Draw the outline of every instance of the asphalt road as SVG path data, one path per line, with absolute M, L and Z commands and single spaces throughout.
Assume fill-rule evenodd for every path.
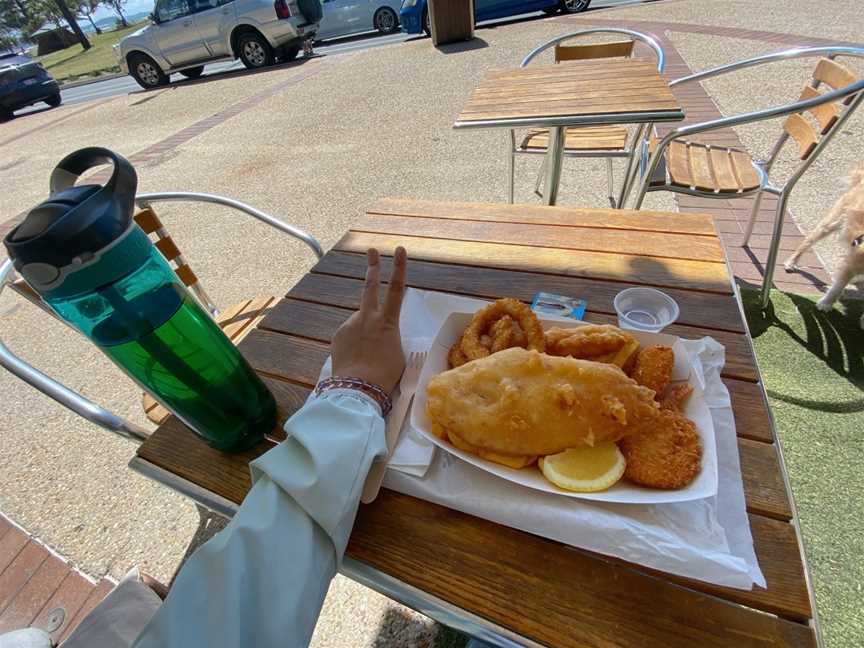
M 140 90 L 138 85 L 129 75 L 66 89 L 61 92 L 64 104 L 68 105 L 88 101 L 107 98 Z M 363 50 L 398 43 L 419 36 L 402 33 L 381 36 L 373 33 L 332 40 L 314 47 L 317 55 L 329 55 Z M 232 70 L 242 69 L 242 63 L 238 61 L 218 63 L 206 66 L 205 76 L 222 74 Z M 540 11 L 504 19 L 479 23 L 479 27 L 490 26 L 498 23 L 541 19 L 547 16 Z M 589 11 L 603 8 L 644 2 L 649 0 L 594 0 Z M 27 110 L 22 110 L 18 114 L 46 109 L 44 105 L 39 104 Z M 180 74 L 171 76 L 174 81 L 184 79 Z

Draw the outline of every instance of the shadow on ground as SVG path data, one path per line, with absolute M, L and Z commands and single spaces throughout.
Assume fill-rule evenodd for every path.
M 812 299 L 800 295 L 772 292 L 772 299 L 767 309 L 763 310 L 760 305 L 758 291 L 741 288 L 742 301 L 752 337 L 756 339 L 773 329 L 782 332 L 788 343 L 792 343 L 824 363 L 825 367 L 860 389 L 864 388 L 864 332 L 860 329 L 859 321 L 864 310 L 864 302 L 856 300 L 841 303 L 829 312 L 818 311 Z M 829 411 L 852 412 L 864 410 L 864 399 L 852 404 L 805 402 L 795 398 L 796 404 L 813 408 L 830 407 Z M 782 398 L 782 394 L 771 394 L 775 397 Z M 790 304 L 795 310 L 789 310 Z
M 488 47 L 488 44 L 485 40 L 475 37 L 470 40 L 454 43 L 438 45 L 435 49 L 444 54 L 456 54 L 481 49 Z

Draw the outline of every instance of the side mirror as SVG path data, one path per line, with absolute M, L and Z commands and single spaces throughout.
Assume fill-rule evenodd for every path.
M 149 14 L 148 18 L 155 24 L 160 24 L 160 21 L 156 12 L 154 11 Z

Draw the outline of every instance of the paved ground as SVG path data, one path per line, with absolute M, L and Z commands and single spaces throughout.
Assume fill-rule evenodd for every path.
M 451 120 L 486 69 L 515 65 L 535 44 L 580 24 L 641 24 L 663 38 L 676 65 L 695 69 L 779 46 L 767 38 L 710 28 L 706 34 L 693 29 L 708 24 L 826 38 L 853 39 L 857 0 L 837 0 L 831 9 L 843 19 L 826 23 L 813 13 L 810 2 L 763 2 L 764 11 L 753 12 L 753 2 L 727 1 L 720 15 L 709 0 L 674 0 L 590 15 L 539 20 L 480 30 L 475 42 L 438 51 L 425 38 L 366 51 L 324 57 L 255 74 L 235 73 L 155 91 L 62 107 L 0 125 L 0 185 L 15 188 L 0 194 L 0 227 L 45 196 L 49 171 L 61 156 L 84 145 L 105 145 L 129 156 L 137 166 L 142 190 L 193 189 L 231 195 L 276 213 L 317 236 L 326 248 L 377 198 L 389 195 L 423 198 L 501 201 L 505 197 L 503 136 L 497 132 L 453 132 Z M 2 433 L 0 437 L 0 509 L 92 575 L 121 575 L 134 563 L 163 581 L 170 580 L 200 522 L 192 504 L 131 473 L 125 466 L 135 447 L 86 425 L 3 373 L 0 377 Z M 214 207 L 164 206 L 159 212 L 217 302 L 226 305 L 254 293 L 283 293 L 313 262 L 311 254 L 262 227 Z M 9 296 L 0 297 L 0 327 L 9 346 L 74 387 L 130 418 L 143 423 L 137 391 L 95 351 L 36 310 Z M 340 578 L 334 582 L 314 640 L 316 646 L 429 645 L 437 631 L 427 620 Z M 791 210 L 808 225 L 840 194 L 837 178 L 858 154 L 851 142 L 860 141 L 862 112 L 835 148 L 833 162 L 811 172 L 809 189 L 797 194 Z M 562 204 L 604 205 L 605 175 L 602 163 L 567 162 L 560 200 Z M 517 201 L 529 202 L 538 160 L 517 160 Z M 720 112 L 738 111 L 741 92 L 735 86 L 707 86 L 718 98 Z M 779 100 L 788 85 L 778 76 L 758 86 L 766 100 Z M 648 207 L 675 208 L 670 194 L 649 195 Z M 736 219 L 732 206 L 718 214 L 718 224 Z M 748 133 L 731 134 L 751 144 Z

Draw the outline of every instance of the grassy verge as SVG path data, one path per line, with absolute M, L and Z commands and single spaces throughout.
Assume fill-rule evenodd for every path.
M 116 31 L 104 32 L 100 35 L 90 34 L 88 38 L 93 46 L 85 52 L 80 45 L 76 44 L 71 47 L 37 58 L 58 82 L 70 81 L 119 71 L 118 63 L 112 46 L 125 36 L 144 26 L 146 20 Z
M 773 311 L 761 314 L 756 293 L 744 291 L 742 295 L 764 383 L 769 397 L 795 497 L 827 645 L 833 648 L 850 648 L 864 645 L 864 617 L 861 613 L 862 588 L 864 584 L 864 535 L 861 528 L 864 517 L 864 471 L 860 470 L 864 447 L 864 334 L 857 325 L 864 303 L 852 302 L 829 313 L 819 312 L 808 297 L 772 292 Z

